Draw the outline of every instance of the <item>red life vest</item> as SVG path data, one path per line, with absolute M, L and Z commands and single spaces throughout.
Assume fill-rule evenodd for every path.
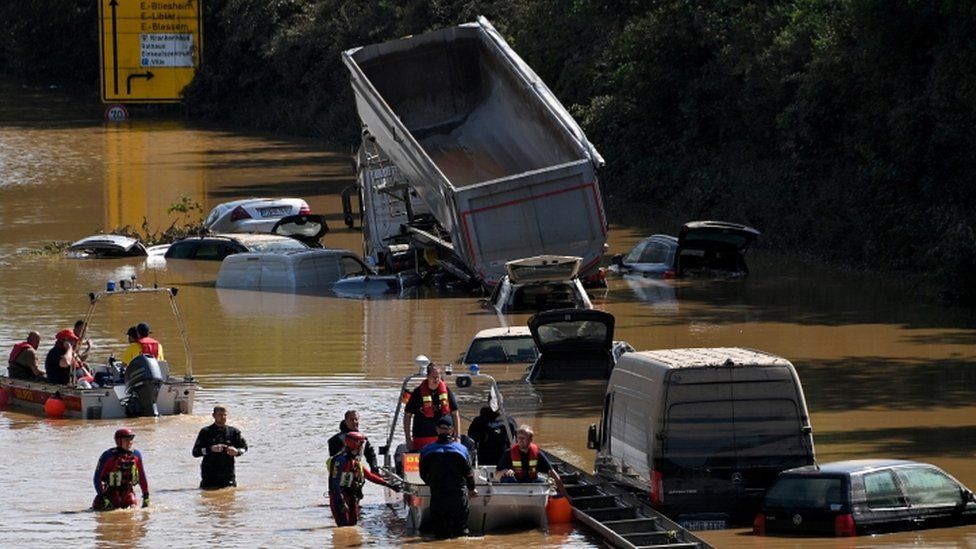
M 536 480 L 539 451 L 538 446 L 530 442 L 528 454 L 528 464 L 523 464 L 521 460 L 521 450 L 518 444 L 512 446 L 510 452 L 512 463 L 512 468 L 514 471 L 516 479 L 520 482 L 528 482 Z
M 420 385 L 420 389 L 422 400 L 422 406 L 421 411 L 426 418 L 434 418 L 434 407 L 431 389 L 430 390 L 428 381 L 424 380 Z M 441 415 L 449 415 L 451 412 L 449 395 L 447 387 L 443 380 L 439 380 L 437 388 L 438 398 Z
M 364 468 L 360 459 L 355 455 L 348 452 L 341 452 L 335 456 L 330 457 L 327 462 L 327 468 L 329 469 L 330 477 L 338 480 L 339 488 L 361 489 L 365 482 Z M 340 466 L 338 458 L 341 456 L 346 456 L 344 461 Z
M 9 356 L 8 363 L 10 365 L 16 364 L 16 361 L 22 352 L 28 348 L 34 349 L 32 345 L 26 341 L 15 344 Z
M 114 468 L 108 474 L 108 487 L 123 490 L 131 490 L 133 486 L 139 482 L 139 475 L 137 463 L 137 459 L 134 453 L 118 451 L 114 457 Z
M 159 355 L 159 347 L 160 345 L 158 341 L 150 337 L 146 336 L 146 337 L 139 339 L 138 342 L 141 345 L 143 354 L 147 354 L 157 359 Z

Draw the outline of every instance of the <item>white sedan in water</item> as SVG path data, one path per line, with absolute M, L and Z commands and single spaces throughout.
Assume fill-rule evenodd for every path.
M 305 200 L 296 198 L 249 198 L 220 204 L 211 211 L 204 221 L 204 227 L 215 233 L 254 233 L 269 232 L 281 218 L 292 215 L 310 214 L 311 210 Z

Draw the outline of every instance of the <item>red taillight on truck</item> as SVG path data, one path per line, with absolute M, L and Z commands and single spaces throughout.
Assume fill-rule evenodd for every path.
M 755 516 L 753 524 L 753 535 L 765 535 L 766 531 L 765 520 L 765 515 L 762 513 L 760 513 Z
M 654 507 L 660 507 L 663 503 L 663 475 L 658 470 L 653 470 L 651 474 L 650 485 L 650 494 L 651 502 Z
M 251 219 L 252 217 L 244 208 L 243 206 L 237 206 L 232 212 L 230 218 L 230 222 L 235 222 L 244 219 Z
M 847 513 L 836 516 L 834 530 L 835 535 L 841 537 L 852 537 L 856 536 L 856 525 L 852 515 L 853 514 Z
M 676 274 L 675 271 L 671 270 L 667 270 L 663 272 L 662 278 L 666 280 L 672 280 L 676 278 Z
M 299 210 L 299 215 L 309 215 L 311 214 L 311 210 L 307 203 L 303 202 Z

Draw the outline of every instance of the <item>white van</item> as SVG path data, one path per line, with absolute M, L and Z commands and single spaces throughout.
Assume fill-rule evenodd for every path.
M 228 256 L 223 260 L 216 282 L 217 288 L 225 288 L 302 293 L 321 293 L 331 290 L 336 282 L 352 277 L 380 278 L 351 251 L 336 249 L 308 249 L 282 253 L 241 253 Z
M 801 385 L 793 365 L 784 358 L 761 351 L 741 348 L 690 348 L 624 353 L 614 368 L 609 381 L 600 426 L 590 426 L 589 446 L 598 450 L 595 465 L 597 473 L 647 494 L 654 507 L 691 529 L 723 528 L 752 519 L 766 491 L 781 470 L 815 463 L 812 431 Z

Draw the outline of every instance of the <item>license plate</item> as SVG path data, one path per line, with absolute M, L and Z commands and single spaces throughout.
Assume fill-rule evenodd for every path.
M 286 215 L 290 213 L 292 207 L 285 206 L 279 207 L 259 208 L 258 210 L 262 218 L 263 217 L 274 217 Z
M 722 530 L 727 528 L 727 522 L 724 520 L 690 520 L 681 522 L 681 526 L 688 530 L 696 531 L 709 530 Z

